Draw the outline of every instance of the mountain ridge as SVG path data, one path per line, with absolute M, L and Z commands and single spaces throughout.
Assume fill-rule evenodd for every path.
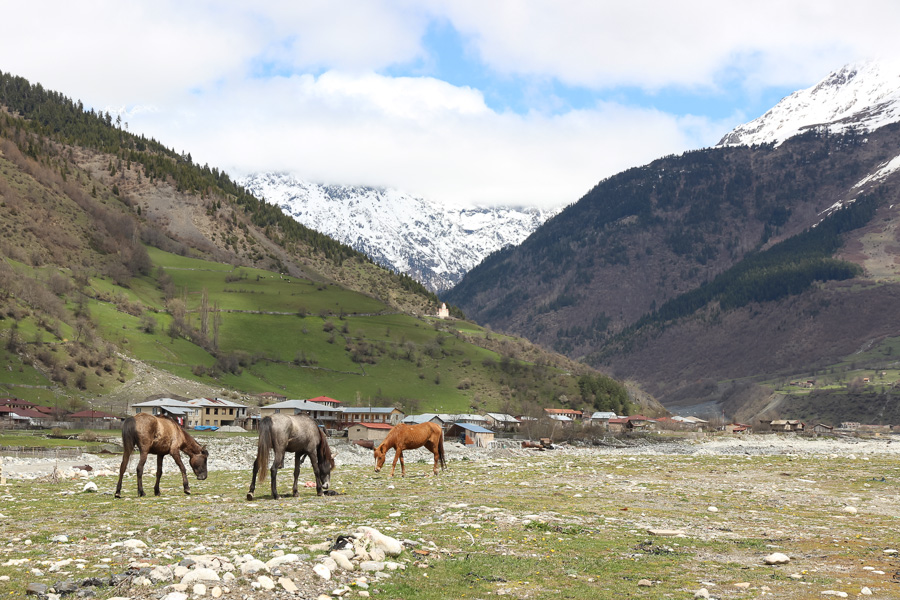
M 287 173 L 257 173 L 237 180 L 250 192 L 280 207 L 284 212 L 303 224 L 333 237 L 367 255 L 378 264 L 412 277 L 434 292 L 443 292 L 459 282 L 463 275 L 491 253 L 509 245 L 521 242 L 541 224 L 559 211 L 534 208 L 499 207 L 450 207 L 394 189 L 344 185 L 326 185 L 305 181 Z

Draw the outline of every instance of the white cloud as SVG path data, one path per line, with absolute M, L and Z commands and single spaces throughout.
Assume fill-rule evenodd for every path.
M 130 128 L 236 175 L 256 170 L 285 170 L 316 181 L 394 186 L 449 202 L 561 204 L 575 200 L 603 177 L 669 153 L 714 143 L 734 124 L 757 117 L 736 107 L 731 118 L 720 121 L 628 105 L 627 85 L 657 94 L 662 107 L 667 90 L 701 91 L 708 96 L 735 82 L 752 92 L 779 86 L 807 86 L 846 62 L 866 56 L 896 55 L 894 25 L 900 21 L 900 4 L 884 0 L 859 0 L 851 6 L 837 0 L 730 2 L 692 0 L 618 3 L 545 0 L 361 0 L 356 2 L 203 0 L 97 1 L 86 4 L 63 2 L 20 2 L 4 7 L 5 34 L 0 37 L 1 68 L 98 108 L 124 107 Z M 520 83 L 531 110 L 516 114 L 489 109 L 482 90 L 429 77 L 403 77 L 405 67 L 427 70 L 438 62 L 424 35 L 435 22 L 455 27 L 484 73 Z M 552 82 L 615 93 L 616 102 L 590 102 L 573 111 L 555 91 Z

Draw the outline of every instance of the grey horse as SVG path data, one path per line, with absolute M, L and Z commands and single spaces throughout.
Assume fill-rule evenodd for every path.
M 277 470 L 284 467 L 285 452 L 295 452 L 294 476 L 292 493 L 294 497 L 299 496 L 298 479 L 301 465 L 305 457 L 309 457 L 312 468 L 315 475 L 317 495 L 321 496 L 329 487 L 330 475 L 335 463 L 324 432 L 313 419 L 305 415 L 288 415 L 278 413 L 260 420 L 257 458 L 254 462 L 252 478 L 247 500 L 253 500 L 258 474 L 260 482 L 264 482 L 269 465 L 269 453 L 274 450 L 274 455 L 271 468 L 271 487 L 273 499 L 278 499 L 276 480 Z

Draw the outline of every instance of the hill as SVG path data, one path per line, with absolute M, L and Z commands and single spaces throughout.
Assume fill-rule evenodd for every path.
M 481 323 L 534 340 L 624 378 L 633 378 L 671 409 L 753 419 L 762 407 L 795 417 L 791 403 L 760 402 L 793 378 L 818 378 L 822 384 L 852 380 L 859 370 L 891 367 L 888 359 L 853 365 L 852 354 L 866 347 L 888 348 L 898 327 L 892 313 L 898 294 L 898 179 L 895 168 L 900 126 L 890 122 L 870 131 L 843 121 L 834 131 L 828 123 L 795 128 L 795 135 L 760 145 L 727 145 L 664 158 L 610 177 L 540 228 L 522 245 L 492 254 L 444 297 Z M 851 403 L 843 415 L 846 421 L 871 411 Z M 804 415 L 814 416 L 814 411 L 797 408 Z
M 249 400 L 266 390 L 298 398 L 327 395 L 349 403 L 396 404 L 409 411 L 439 410 L 449 412 L 502 408 L 525 413 L 549 404 L 628 408 L 629 396 L 624 387 L 588 368 L 514 337 L 497 335 L 464 320 L 436 320 L 437 298 L 409 277 L 386 270 L 353 249 L 294 221 L 277 207 L 257 199 L 215 167 L 195 165 L 189 153 L 177 153 L 154 140 L 128 133 L 120 122 L 22 78 L 0 73 L 0 255 L 0 389 L 0 393 L 67 408 L 94 406 L 111 412 L 156 394 L 221 395 Z

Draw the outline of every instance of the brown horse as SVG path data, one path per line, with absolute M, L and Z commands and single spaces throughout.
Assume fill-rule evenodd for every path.
M 437 424 L 429 422 L 412 425 L 408 425 L 401 423 L 392 428 L 380 445 L 374 449 L 375 464 L 375 472 L 379 472 L 384 464 L 387 452 L 391 449 L 396 449 L 390 476 L 394 476 L 394 472 L 398 458 L 401 464 L 401 476 L 405 476 L 405 466 L 402 452 L 407 449 L 415 449 L 423 446 L 434 454 L 434 461 L 433 474 L 437 475 L 439 461 L 442 471 L 445 467 L 445 456 L 443 442 L 443 432 Z
M 134 448 L 138 448 L 140 456 L 137 468 L 138 496 L 145 496 L 142 480 L 144 466 L 149 454 L 157 455 L 157 466 L 154 493 L 159 496 L 163 462 L 166 455 L 170 455 L 181 470 L 185 494 L 191 494 L 185 468 L 180 455 L 181 451 L 189 456 L 189 463 L 198 480 L 207 479 L 207 467 L 208 451 L 197 443 L 179 424 L 167 418 L 154 416 L 146 413 L 140 413 L 124 420 L 122 435 L 124 450 L 115 497 L 121 498 L 122 480 Z
M 258 473 L 261 484 L 265 479 L 269 463 L 269 452 L 275 450 L 271 470 L 271 489 L 273 499 L 278 499 L 276 480 L 278 469 L 283 467 L 286 452 L 295 452 L 292 496 L 299 496 L 298 479 L 301 465 L 305 457 L 309 457 L 316 481 L 317 495 L 321 496 L 330 484 L 330 476 L 335 464 L 325 433 L 312 418 L 306 415 L 289 415 L 277 413 L 260 420 L 257 458 L 254 462 L 251 483 L 246 500 L 253 500 Z

